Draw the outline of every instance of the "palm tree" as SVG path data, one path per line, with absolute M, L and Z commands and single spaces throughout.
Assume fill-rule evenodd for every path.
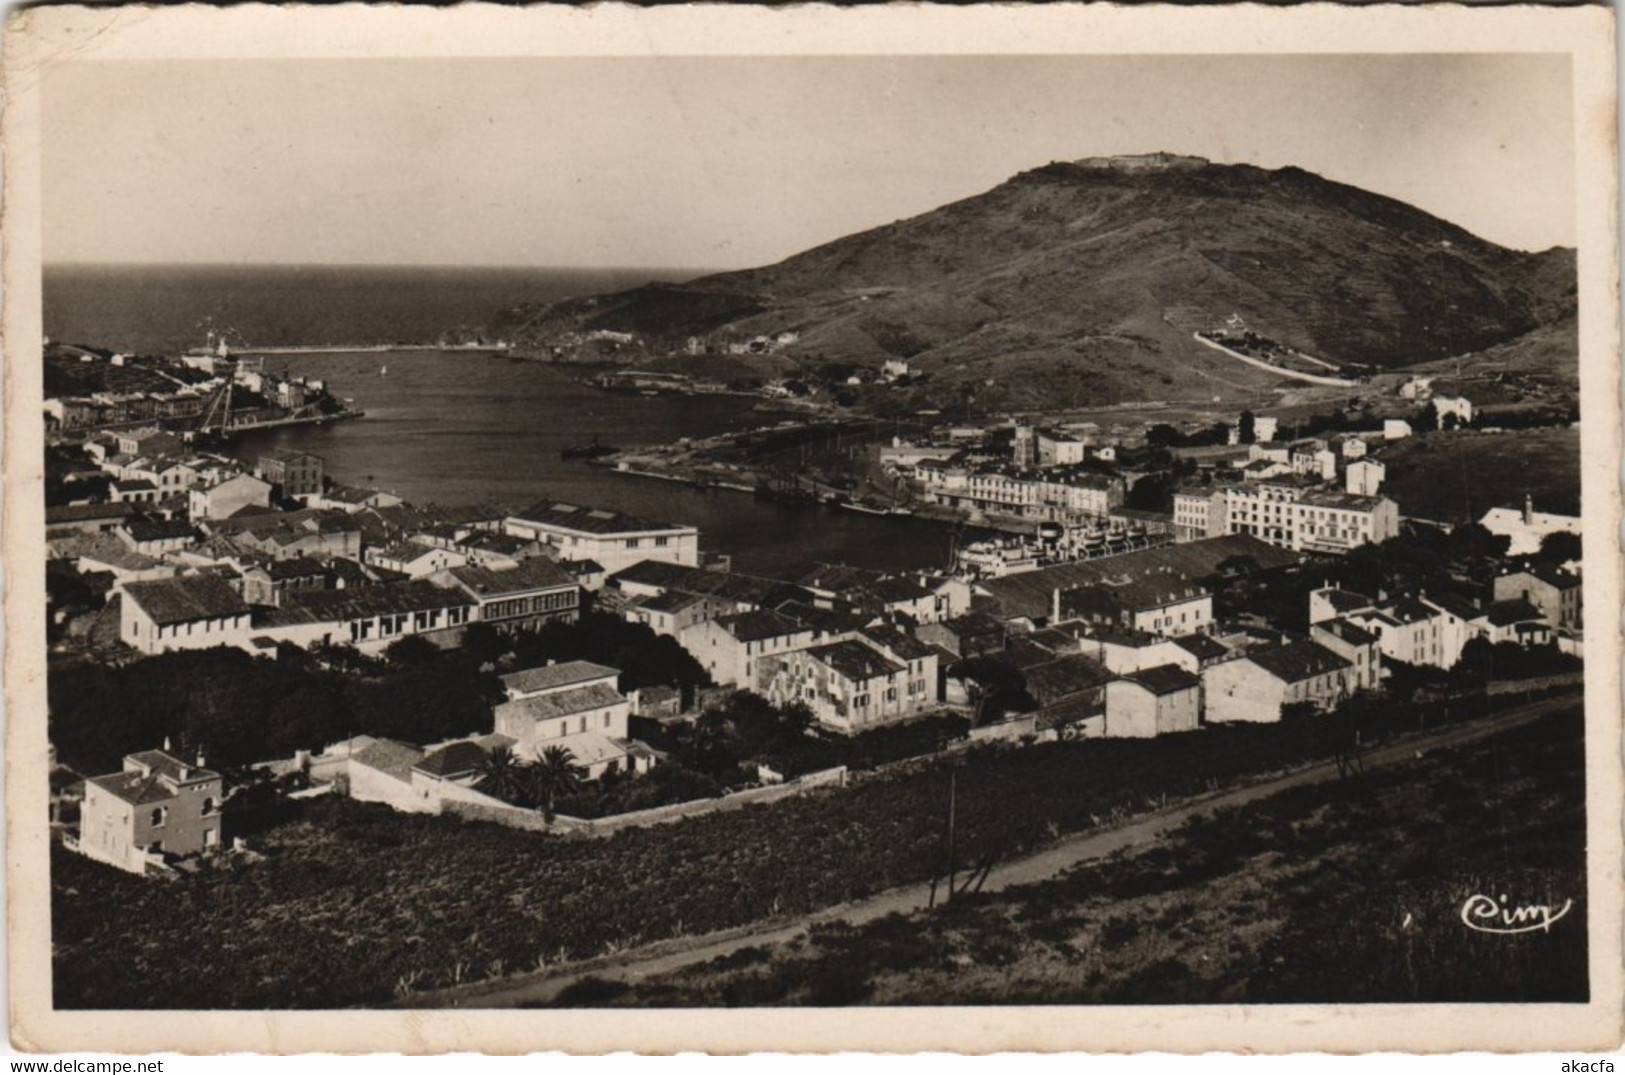
M 535 763 L 528 767 L 529 778 L 535 797 L 546 819 L 551 822 L 555 815 L 555 806 L 558 798 L 576 789 L 585 780 L 586 772 L 576 761 L 572 751 L 565 747 L 553 746 L 545 749 Z
M 527 806 L 530 789 L 526 771 L 528 767 L 508 747 L 498 746 L 489 752 L 480 766 L 481 777 L 477 784 L 477 790 L 509 803 Z

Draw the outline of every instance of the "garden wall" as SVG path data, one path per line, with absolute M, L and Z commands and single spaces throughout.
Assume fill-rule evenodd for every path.
M 443 799 L 441 806 L 442 812 L 473 820 L 486 820 L 523 829 L 595 836 L 605 836 L 624 829 L 650 826 L 689 817 L 737 809 L 750 804 L 768 802 L 801 794 L 820 787 L 845 785 L 847 772 L 845 766 L 808 774 L 782 784 L 744 790 L 720 797 L 695 800 L 597 819 L 585 819 L 559 815 L 549 825 L 537 811 L 502 805 L 479 802 L 467 798 Z

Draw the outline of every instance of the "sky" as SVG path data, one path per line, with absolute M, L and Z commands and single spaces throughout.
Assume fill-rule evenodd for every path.
M 1217 162 L 1299 167 L 1411 203 L 1503 245 L 1532 250 L 1575 243 L 1573 120 L 1567 56 L 1534 55 L 633 58 L 72 61 L 50 70 L 42 90 L 44 254 L 48 262 L 375 264 L 739 268 L 771 263 L 809 247 L 982 192 L 1018 172 L 1056 160 L 1161 151 L 1203 156 Z

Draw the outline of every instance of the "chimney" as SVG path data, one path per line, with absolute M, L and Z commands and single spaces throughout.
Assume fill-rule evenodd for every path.
M 1053 589 L 1051 623 L 1061 622 L 1061 592 L 1060 588 Z
M 163 750 L 166 752 L 170 752 L 172 748 L 171 745 L 171 739 L 167 735 L 163 740 Z
M 195 756 L 195 764 L 197 768 L 202 769 L 206 767 L 205 762 L 205 756 L 200 750 Z
M 1532 496 L 1527 492 L 1524 500 L 1523 517 L 1523 522 L 1526 527 L 1532 525 L 1533 517 Z

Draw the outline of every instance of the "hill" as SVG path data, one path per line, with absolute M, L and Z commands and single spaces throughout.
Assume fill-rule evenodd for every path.
M 644 353 L 662 354 L 695 338 L 715 349 L 762 334 L 796 333 L 783 354 L 806 360 L 871 364 L 900 356 L 931 375 L 936 385 L 992 384 L 1013 402 L 1090 403 L 1245 394 L 1280 383 L 1276 376 L 1194 342 L 1194 331 L 1220 328 L 1235 314 L 1254 332 L 1346 370 L 1401 367 L 1492 348 L 1561 320 L 1574 309 L 1575 254 L 1563 248 L 1532 254 L 1502 248 L 1404 203 L 1293 168 L 1274 170 L 1158 154 L 1055 163 L 1019 174 L 985 193 L 817 247 L 774 265 L 504 312 L 495 330 L 535 347 L 605 331 L 634 333 Z

